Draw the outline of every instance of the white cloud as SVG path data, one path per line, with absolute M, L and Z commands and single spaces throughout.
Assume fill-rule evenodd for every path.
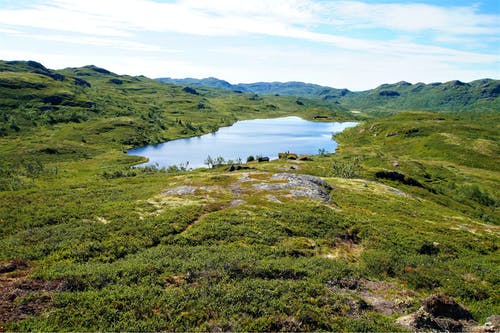
M 274 34 L 273 27 L 311 26 L 322 23 L 355 27 L 381 27 L 404 31 L 415 31 L 430 30 L 450 34 L 498 34 L 498 16 L 492 15 L 478 14 L 476 6 L 466 7 L 444 7 L 421 4 L 369 4 L 357 1 L 316 2 L 308 0 L 203 0 L 180 0 L 174 3 L 160 3 L 149 0 L 88 0 L 84 1 L 72 0 L 52 0 L 43 5 L 38 5 L 33 8 L 0 10 L 0 22 L 13 25 L 20 25 L 75 32 L 76 31 L 109 36 L 124 35 L 137 30 L 162 31 L 171 31 L 198 34 L 231 35 L 237 33 L 257 33 Z
M 5 34 L 19 34 L 20 32 L 20 31 L 12 29 L 10 29 L 0 28 L 0 33 Z
M 369 4 L 357 1 L 340 1 L 327 4 L 330 13 L 340 21 L 333 22 L 351 26 L 370 27 L 378 27 L 409 32 L 419 32 L 428 30 L 437 33 L 444 33 L 450 35 L 473 35 L 482 34 L 495 35 L 499 33 L 499 16 L 495 15 L 479 14 L 477 6 L 471 6 L 465 7 L 461 6 L 449 7 L 431 5 L 415 3 L 401 4 L 392 3 L 386 4 Z
M 92 35 L 134 38 L 136 34 L 144 31 L 157 32 L 166 32 L 212 36 L 233 36 L 245 34 L 256 34 L 285 37 L 332 43 L 339 47 L 360 49 L 368 47 L 372 48 L 376 43 L 363 39 L 351 38 L 337 34 L 315 33 L 311 27 L 321 23 L 327 23 L 334 26 L 382 28 L 411 32 L 427 30 L 454 36 L 465 34 L 479 34 L 498 35 L 498 16 L 477 14 L 475 7 L 453 7 L 449 8 L 422 4 L 371 4 L 355 1 L 315 2 L 308 0 L 203 0 L 183 0 L 173 3 L 160 3 L 149 0 L 88 0 L 84 1 L 72 0 L 53 0 L 44 5 L 38 5 L 33 8 L 13 10 L 0 10 L 0 22 L 13 26 L 26 26 L 68 32 L 75 32 Z
M 65 43 L 89 45 L 96 46 L 111 47 L 121 49 L 134 51 L 155 52 L 163 51 L 161 47 L 157 45 L 152 45 L 143 43 L 117 39 L 104 38 L 88 36 L 60 35 L 48 35 L 33 34 L 29 35 L 24 35 L 30 38 L 47 41 L 51 41 Z M 174 50 L 170 50 L 167 52 L 175 52 Z
M 499 16 L 479 14 L 476 6 L 449 7 L 418 4 L 370 4 L 359 1 L 268 0 L 181 0 L 171 3 L 157 2 L 150 0 L 47 0 L 40 4 L 14 9 L 0 9 L 0 43 L 4 34 L 10 48 L 20 45 L 17 59 L 32 59 L 40 61 L 50 67 L 77 66 L 93 63 L 119 73 L 144 74 L 152 77 L 165 76 L 216 76 L 233 81 L 288 80 L 301 80 L 354 89 L 366 89 L 386 81 L 427 81 L 442 81 L 453 78 L 463 80 L 500 75 L 498 55 L 481 49 L 465 51 L 460 42 L 480 46 L 482 41 L 498 42 L 499 28 Z M 59 51 L 70 45 L 79 54 L 66 52 L 65 56 L 43 52 L 29 44 L 31 40 L 57 43 Z M 383 39 L 375 34 L 374 29 L 392 30 L 394 39 Z M 415 38 L 420 33 L 430 34 L 432 40 L 424 44 Z M 359 29 L 366 33 L 364 38 L 354 38 L 348 34 Z M 261 40 L 270 40 L 277 42 L 273 45 L 264 45 Z M 211 50 L 192 44 L 201 42 Z M 9 53 L 2 51 L 2 57 L 8 57 Z M 180 54 L 167 50 L 173 49 L 184 53 Z M 473 66 L 487 70 L 471 70 Z

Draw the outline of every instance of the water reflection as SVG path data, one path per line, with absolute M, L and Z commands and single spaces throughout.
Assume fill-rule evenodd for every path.
M 153 165 L 157 164 L 161 167 L 165 167 L 189 163 L 190 168 L 196 168 L 204 166 L 204 162 L 209 155 L 214 158 L 220 156 L 227 160 L 235 161 L 239 159 L 246 161 L 247 156 L 254 155 L 267 156 L 273 159 L 278 157 L 278 153 L 288 151 L 298 154 L 317 154 L 319 149 L 323 149 L 327 152 L 333 152 L 338 144 L 332 138 L 333 134 L 340 132 L 346 128 L 356 126 L 356 122 L 317 122 L 307 121 L 297 117 L 286 117 L 282 118 L 248 120 L 235 122 L 232 126 L 220 128 L 217 132 L 197 137 L 176 140 L 129 150 L 127 154 L 145 156 L 150 160 L 143 165 Z

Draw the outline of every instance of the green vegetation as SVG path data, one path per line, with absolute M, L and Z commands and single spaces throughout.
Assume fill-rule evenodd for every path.
M 439 292 L 453 297 L 470 310 L 475 320 L 482 322 L 490 315 L 500 313 L 499 290 L 499 117 L 496 97 L 484 110 L 450 113 L 406 112 L 381 118 L 363 108 L 364 122 L 336 136 L 340 144 L 337 154 L 320 153 L 306 161 L 282 159 L 263 164 L 248 158 L 248 169 L 229 172 L 226 167 L 186 171 L 185 165 L 161 170 L 155 167 L 131 168 L 143 160 L 123 153 L 132 146 L 212 132 L 239 119 L 296 115 L 311 119 L 319 115 L 338 120 L 357 119 L 347 108 L 317 99 L 310 99 L 285 96 L 258 96 L 203 87 L 190 90 L 141 77 L 119 76 L 93 66 L 53 71 L 29 62 L 0 62 L 0 228 L 0 281 L 3 293 L 0 297 L 0 325 L 2 329 L 20 331 L 199 331 L 220 330 L 243 331 L 404 331 L 395 321 L 400 315 L 416 310 L 428 295 Z M 274 176 L 285 171 L 322 178 L 296 184 Z

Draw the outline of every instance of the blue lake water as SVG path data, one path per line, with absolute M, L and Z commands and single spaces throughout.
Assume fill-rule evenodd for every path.
M 146 156 L 150 161 L 141 165 L 157 165 L 164 167 L 189 163 L 187 167 L 192 168 L 203 167 L 208 156 L 215 158 L 220 156 L 227 160 L 237 161 L 240 157 L 244 163 L 248 156 L 266 156 L 272 159 L 277 158 L 279 152 L 290 152 L 298 154 L 317 154 L 320 149 L 324 149 L 328 152 L 334 152 L 338 144 L 332 138 L 333 134 L 341 132 L 346 128 L 356 126 L 356 122 L 312 122 L 294 116 L 270 119 L 262 119 L 239 121 L 231 126 L 221 128 L 215 133 L 184 139 L 179 139 L 159 144 L 132 149 L 126 152 L 130 155 Z

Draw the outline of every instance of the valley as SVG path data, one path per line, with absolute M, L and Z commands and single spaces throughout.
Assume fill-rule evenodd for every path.
M 441 324 L 463 330 L 483 324 L 492 316 L 500 314 L 499 289 L 499 249 L 500 113 L 498 80 L 480 80 L 468 83 L 449 82 L 438 85 L 396 83 L 357 93 L 332 88 L 323 94 L 304 90 L 300 83 L 289 94 L 280 90 L 256 91 L 187 83 L 170 84 L 140 76 L 117 75 L 97 66 L 51 70 L 36 62 L 0 61 L 0 296 L 0 330 L 17 331 L 390 331 L 414 330 L 416 326 L 402 326 L 401 317 L 422 315 L 420 308 L 436 295 L 453 298 L 471 314 Z M 244 159 L 236 170 L 225 164 L 193 170 L 174 165 L 169 167 L 137 166 L 144 158 L 125 154 L 131 148 L 211 133 L 240 120 L 288 117 L 319 121 L 360 123 L 334 136 L 339 145 L 335 153 L 324 151 L 303 160 L 283 158 L 261 163 Z M 436 323 L 432 314 L 424 330 Z

